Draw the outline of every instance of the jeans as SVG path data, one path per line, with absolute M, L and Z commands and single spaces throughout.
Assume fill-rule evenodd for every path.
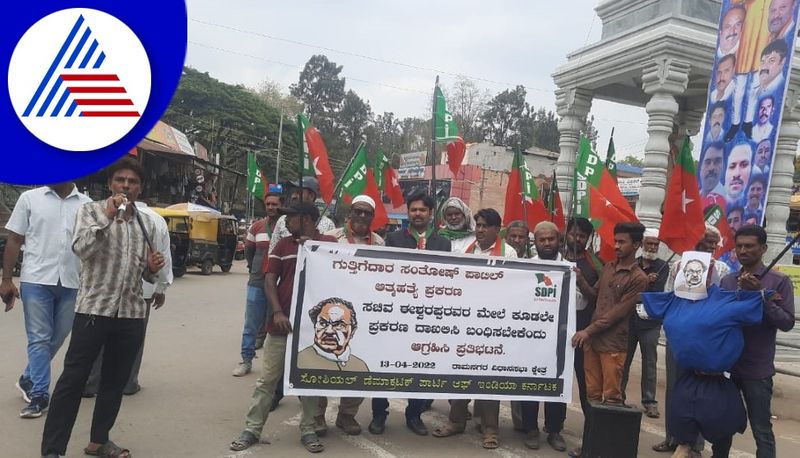
M 75 314 L 71 340 L 65 358 L 63 372 L 57 382 L 44 427 L 41 450 L 42 455 L 54 453 L 65 455 L 68 444 L 81 402 L 81 395 L 89 375 L 91 368 L 101 349 L 105 348 L 105 356 L 101 371 L 101 381 L 94 409 L 90 434 L 90 442 L 103 444 L 109 441 L 109 432 L 115 423 L 120 407 L 125 384 L 129 376 L 137 353 L 141 347 L 144 334 L 144 320 L 140 319 L 114 318 L 94 315 Z
M 27 347 L 28 363 L 21 377 L 33 381 L 33 388 L 31 392 L 31 398 L 41 396 L 48 397 L 51 379 L 50 362 L 57 352 L 70 332 L 73 323 L 77 289 L 63 287 L 59 284 L 54 286 L 23 282 L 20 288 L 20 293 L 23 305 L 24 317 L 28 343 Z
M 765 379 L 751 380 L 739 379 L 735 380 L 743 395 L 750 425 L 757 447 L 756 458 L 776 458 L 776 445 L 771 422 L 771 400 L 773 392 L 773 379 L 770 377 Z
M 262 352 L 262 372 L 252 396 L 251 404 L 246 417 L 246 425 L 245 429 L 259 438 L 268 419 L 277 385 L 283 383 L 283 379 L 287 341 L 287 336 L 276 336 L 268 335 Z M 300 421 L 300 428 L 301 436 L 314 433 L 314 419 L 319 407 L 319 398 L 315 396 L 301 396 L 300 401 L 302 409 L 302 415 Z
M 544 402 L 544 406 L 545 428 L 548 433 L 559 433 L 562 431 L 567 411 L 566 403 L 550 402 Z M 539 431 L 538 417 L 540 401 L 523 401 L 521 404 L 523 427 L 526 432 Z
M 641 401 L 644 406 L 651 405 L 657 405 L 656 393 L 657 383 L 657 347 L 660 334 L 660 326 L 652 329 L 638 329 L 632 324 L 629 332 L 628 351 L 625 363 L 621 387 L 623 399 L 626 398 L 626 389 L 630 373 L 630 369 L 636 349 L 637 345 L 640 347 L 642 364 L 641 387 Z
M 241 346 L 241 356 L 243 361 L 248 362 L 252 361 L 256 354 L 255 346 L 259 332 L 264 326 L 266 317 L 270 308 L 263 288 L 247 285 L 247 296 Z

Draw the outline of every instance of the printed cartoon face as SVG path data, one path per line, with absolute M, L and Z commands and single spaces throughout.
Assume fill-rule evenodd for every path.
M 729 155 L 727 164 L 725 185 L 728 196 L 731 200 L 737 200 L 742 194 L 749 182 L 752 164 L 751 165 L 752 152 L 751 147 L 747 144 L 739 144 L 732 149 Z
M 722 52 L 726 54 L 731 52 L 739 42 L 745 17 L 745 10 L 742 8 L 731 8 L 724 16 L 720 32 L 720 48 Z
M 692 288 L 696 288 L 702 286 L 706 269 L 704 264 L 700 261 L 695 259 L 690 261 L 685 264 L 683 271 L 687 287 Z
M 355 331 L 353 324 L 353 315 L 351 310 L 343 304 L 335 303 L 328 303 L 323 306 L 319 314 L 315 323 L 315 342 L 317 346 L 323 350 L 338 356 L 345 352 Z

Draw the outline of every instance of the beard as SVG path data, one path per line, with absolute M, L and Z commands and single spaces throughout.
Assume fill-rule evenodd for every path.
M 641 257 L 646 260 L 651 261 L 658 259 L 658 253 L 656 252 L 643 251 Z

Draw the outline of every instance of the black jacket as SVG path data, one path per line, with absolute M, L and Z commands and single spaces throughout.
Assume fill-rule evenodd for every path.
M 387 234 L 385 241 L 386 246 L 403 248 L 416 249 L 417 247 L 417 242 L 407 229 L 402 229 L 397 231 Z M 443 251 L 447 252 L 451 251 L 451 244 L 449 240 L 441 236 L 437 233 L 433 233 L 426 241 L 426 250 L 431 251 Z

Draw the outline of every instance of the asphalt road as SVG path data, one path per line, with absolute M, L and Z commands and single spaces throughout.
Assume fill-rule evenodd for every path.
M 246 276 L 243 263 L 238 261 L 229 275 L 216 271 L 208 278 L 191 271 L 168 290 L 166 307 L 152 313 L 140 379 L 143 389 L 139 394 L 125 398 L 111 438 L 118 444 L 130 448 L 136 457 L 178 457 L 307 456 L 298 441 L 299 404 L 295 398 L 285 399 L 269 419 L 263 438 L 269 442 L 238 453 L 228 451 L 228 444 L 240 433 L 257 374 L 235 379 L 229 374 L 238 360 L 245 294 Z M 567 454 L 553 451 L 543 440 L 541 450 L 527 450 L 522 443 L 523 435 L 512 430 L 508 403 L 503 403 L 501 413 L 501 448 L 491 452 L 480 449 L 480 436 L 471 425 L 464 435 L 443 439 L 415 436 L 404 427 L 403 417 L 404 401 L 394 399 L 386 433 L 376 437 L 366 432 L 371 413 L 366 402 L 357 418 L 366 431 L 360 436 L 346 436 L 333 427 L 325 440 L 327 456 L 367 457 L 438 456 L 492 456 L 563 457 Z M 0 457 L 37 457 L 44 419 L 24 420 L 17 416 L 24 404 L 14 384 L 25 364 L 25 339 L 22 311 L 20 307 L 0 317 L 0 368 Z M 774 421 L 780 457 L 800 457 L 800 424 L 789 417 Z M 88 440 L 93 400 L 84 400 L 73 433 L 67 457 L 83 456 L 82 449 Z M 655 453 L 649 448 L 663 438 L 663 419 L 643 418 L 639 442 L 639 457 L 666 457 L 670 455 Z M 583 421 L 578 404 L 569 405 L 564 435 L 570 448 L 579 444 Z M 448 404 L 438 400 L 423 417 L 430 428 L 446 423 Z M 754 446 L 750 431 L 735 438 L 733 457 L 754 457 Z M 629 402 L 638 403 L 638 368 L 636 364 L 629 389 Z M 53 361 L 53 380 L 61 373 L 65 345 Z M 336 410 L 334 399 L 328 409 L 329 425 L 333 425 Z M 780 384 L 797 383 L 798 379 L 776 380 L 776 391 L 786 390 Z M 663 397 L 663 368 L 660 372 L 659 396 Z M 783 410 L 795 410 L 798 406 L 784 406 Z

